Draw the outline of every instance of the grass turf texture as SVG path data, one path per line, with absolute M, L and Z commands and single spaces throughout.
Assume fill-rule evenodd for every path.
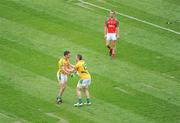
M 1 0 L 0 3 L 0 122 L 4 123 L 23 122 L 41 122 L 54 123 L 58 122 L 67 123 L 74 123 L 78 122 L 87 123 L 165 123 L 176 123 L 180 122 L 180 44 L 180 36 L 176 34 L 169 32 L 126 18 L 119 16 L 121 23 L 121 39 L 117 45 L 117 55 L 116 59 L 112 61 L 108 56 L 107 50 L 104 45 L 103 34 L 103 26 L 107 13 L 106 11 L 86 5 L 74 0 L 37 0 L 28 0 L 24 1 L 16 0 Z M 59 57 L 65 49 L 69 49 L 72 53 L 71 61 L 74 62 L 74 56 L 78 53 L 82 54 L 87 62 L 89 70 L 92 75 L 92 84 L 90 88 L 93 105 L 88 107 L 76 108 L 72 106 L 76 101 L 75 89 L 78 78 L 69 78 L 68 87 L 64 95 L 64 105 L 56 105 L 55 100 L 58 87 L 56 78 L 57 62 Z M 112 0 L 102 1 L 89 0 L 91 3 L 108 8 L 112 8 L 123 13 L 172 29 L 179 32 L 180 23 L 174 21 L 180 19 L 180 4 L 178 0 L 166 0 L 162 2 L 161 0 L 139 0 L 135 1 L 131 0 Z M 168 20 L 175 23 L 167 24 Z

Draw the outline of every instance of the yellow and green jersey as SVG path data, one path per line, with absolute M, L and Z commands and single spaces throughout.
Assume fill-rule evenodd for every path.
M 87 68 L 87 67 L 84 60 L 80 60 L 80 62 L 79 60 L 75 66 L 75 70 L 79 73 L 80 77 L 80 79 L 86 79 L 91 78 L 91 76 L 88 71 Z
M 68 68 L 69 68 L 70 64 L 69 60 L 68 60 L 63 57 L 64 58 L 62 58 L 58 61 L 58 65 L 59 69 L 58 72 L 63 74 L 67 74 L 66 73 L 62 68 L 64 66 Z

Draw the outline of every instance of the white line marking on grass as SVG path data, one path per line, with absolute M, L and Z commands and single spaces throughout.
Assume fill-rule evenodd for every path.
M 7 119 L 11 118 L 9 119 L 13 118 L 0 112 L 0 115 L 4 117 L 5 118 L 9 118 Z
M 168 78 L 175 79 L 179 81 L 177 78 L 171 75 L 168 75 L 169 72 L 165 72 L 167 73 L 162 73 L 162 75 Z M 178 72 L 178 70 L 174 70 L 176 71 L 172 71 L 174 72 Z M 172 72 L 171 70 L 170 72 Z
M 55 118 L 59 120 L 59 123 L 70 123 L 68 121 L 52 113 L 47 113 L 45 114 L 51 117 Z
M 153 85 L 147 85 L 149 84 L 142 83 L 143 86 L 149 88 L 150 88 L 157 90 L 161 90 L 157 88 L 152 86 Z
M 137 18 L 123 13 L 118 12 L 116 13 L 127 18 L 138 21 L 144 23 L 148 25 L 150 25 L 157 28 L 171 32 L 176 34 L 180 35 L 180 32 L 167 28 L 160 26 L 156 24 L 154 24 L 150 22 L 143 20 Z M 78 0 L 79 2 L 92 6 L 103 10 L 110 11 L 110 9 L 100 6 L 96 5 L 92 3 L 86 2 L 82 0 Z
M 75 3 L 76 5 L 89 10 L 94 10 L 86 6 L 82 3 Z
M 14 121 L 13 123 L 27 123 L 29 122 L 25 120 L 20 118 L 20 119 L 15 116 L 11 117 L 5 114 L 0 112 L 0 116 L 1 116 L 5 118 L 10 119 Z
M 129 92 L 119 87 L 114 87 L 114 89 L 122 92 L 127 94 L 131 94 Z

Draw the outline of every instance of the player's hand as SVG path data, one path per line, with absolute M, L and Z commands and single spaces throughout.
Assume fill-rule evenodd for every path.
M 105 40 L 107 36 L 108 35 L 104 35 Z
M 120 37 L 119 34 L 116 35 L 117 39 L 121 38 Z
M 70 75 L 72 73 L 68 72 L 67 71 L 67 75 Z

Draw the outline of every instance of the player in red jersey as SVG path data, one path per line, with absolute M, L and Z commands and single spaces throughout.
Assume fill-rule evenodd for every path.
M 109 17 L 107 21 L 105 23 L 104 28 L 104 32 L 106 41 L 106 45 L 109 50 L 109 55 L 113 57 L 114 59 L 115 53 L 116 42 L 119 37 L 119 22 L 115 17 L 115 13 L 114 11 L 110 11 L 109 13 Z

